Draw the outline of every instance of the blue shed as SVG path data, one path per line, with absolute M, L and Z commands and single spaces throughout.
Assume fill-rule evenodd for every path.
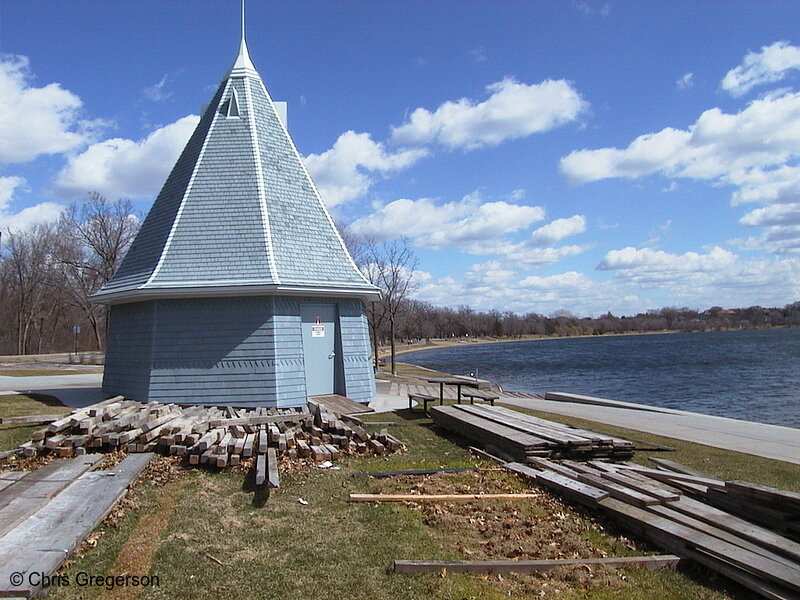
M 217 90 L 149 212 L 116 274 L 92 299 L 110 306 L 103 391 L 139 400 L 213 405 L 294 407 L 305 405 L 308 396 L 338 393 L 360 402 L 369 402 L 375 394 L 365 302 L 379 298 L 379 290 L 365 279 L 349 254 L 287 130 L 284 115 L 276 107 L 254 67 L 242 37 L 239 54 Z

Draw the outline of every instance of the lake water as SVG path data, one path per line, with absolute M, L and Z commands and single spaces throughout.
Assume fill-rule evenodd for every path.
M 562 391 L 722 416 L 800 428 L 800 328 L 743 331 L 551 339 L 478 345 L 465 345 L 402 354 L 400 361 L 456 374 L 467 374 L 477 368 L 478 377 L 500 383 L 505 389 L 529 392 Z

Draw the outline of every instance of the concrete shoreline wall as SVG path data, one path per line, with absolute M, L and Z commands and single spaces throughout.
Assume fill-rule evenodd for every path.
M 249 296 L 218 298 L 164 299 L 115 305 L 111 307 L 103 391 L 145 402 L 151 401 L 214 405 L 293 407 L 304 406 L 307 400 L 300 306 L 304 303 L 330 303 L 337 308 L 336 342 L 341 351 L 337 358 L 335 391 L 359 402 L 369 402 L 375 396 L 375 385 L 371 362 L 369 336 L 365 309 L 362 300 L 347 298 L 305 298 L 285 296 Z

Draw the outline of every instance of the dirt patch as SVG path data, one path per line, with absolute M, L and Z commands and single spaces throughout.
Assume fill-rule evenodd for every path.
M 520 489 L 519 481 L 505 474 L 494 472 L 470 472 L 455 474 L 439 474 L 423 477 L 400 477 L 379 482 L 380 493 L 444 494 L 511 493 L 523 491 L 536 494 L 536 498 L 507 501 L 481 500 L 463 503 L 405 503 L 408 507 L 423 514 L 424 523 L 433 530 L 444 550 L 455 551 L 466 560 L 523 560 L 606 557 L 607 553 L 593 544 L 589 535 L 595 526 L 550 494 L 534 489 Z M 511 595 L 522 593 L 542 597 L 574 589 L 620 588 L 625 586 L 624 573 L 608 567 L 563 567 L 543 574 L 527 575 L 484 575 L 479 578 L 496 580 Z
M 163 485 L 158 496 L 158 504 L 155 509 L 142 515 L 128 539 L 118 554 L 114 564 L 107 574 L 112 575 L 130 574 L 141 576 L 148 575 L 151 569 L 153 556 L 158 545 L 162 534 L 166 529 L 183 493 L 185 483 L 178 479 L 173 479 Z M 142 588 L 134 586 L 118 587 L 103 596 L 109 599 L 118 600 L 123 599 L 127 600 L 138 596 Z

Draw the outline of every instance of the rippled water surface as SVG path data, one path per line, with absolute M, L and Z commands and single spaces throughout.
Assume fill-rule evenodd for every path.
M 401 361 L 447 372 L 465 374 L 477 368 L 479 377 L 500 383 L 504 388 L 529 392 L 564 391 L 800 428 L 800 328 L 746 331 L 570 338 L 480 345 L 466 345 L 402 354 Z

